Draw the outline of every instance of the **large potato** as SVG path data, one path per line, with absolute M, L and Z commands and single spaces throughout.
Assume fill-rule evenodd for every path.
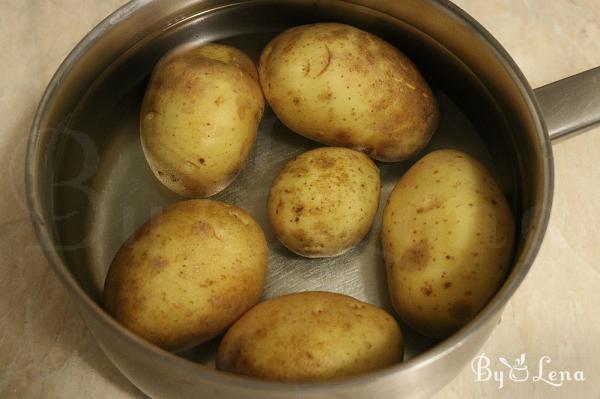
M 403 357 L 403 342 L 400 329 L 393 317 L 381 309 L 347 296 L 328 292 L 303 292 L 280 297 L 260 303 L 249 311 L 228 330 L 218 349 L 217 367 L 222 370 L 270 380 L 301 382 L 324 380 L 357 374 L 383 368 L 401 362 Z
M 154 71 L 143 102 L 140 119 L 142 148 L 153 173 L 169 189 L 183 196 L 206 197 L 217 193 L 229 185 L 243 167 L 255 140 L 257 127 L 264 108 L 264 101 L 258 81 L 256 69 L 251 60 L 241 51 L 225 45 L 209 44 L 198 47 L 186 48 L 177 50 L 160 61 Z
M 446 336 L 462 326 L 475 316 L 494 294 L 506 275 L 512 254 L 515 230 L 512 214 L 506 200 L 493 178 L 479 161 L 461 152 L 450 150 L 439 150 L 431 153 L 419 160 L 399 181 L 389 198 L 383 214 L 382 239 L 390 293 L 394 307 L 404 321 L 425 335 L 436 337 Z
M 315 149 L 302 154 L 290 161 L 283 169 L 273 183 L 268 200 L 268 216 L 275 234 L 284 245 L 295 253 L 307 257 L 328 257 L 340 255 L 354 246 L 367 234 L 374 220 L 378 207 L 380 191 L 380 178 L 378 169 L 371 159 L 362 153 L 344 148 L 329 147 Z
M 132 331 L 163 348 L 176 351 L 185 349 L 208 340 L 221 332 L 258 301 L 261 295 L 266 274 L 268 250 L 264 235 L 259 225 L 243 210 L 221 202 L 206 200 L 189 200 L 172 205 L 146 223 L 120 248 L 112 263 L 105 283 L 104 298 L 106 310 Z
M 268 102 L 280 120 L 292 130 L 306 137 L 327 145 L 348 147 L 361 151 L 378 160 L 390 162 L 404 160 L 414 155 L 426 145 L 437 126 L 439 115 L 437 102 L 426 82 L 412 62 L 397 49 L 374 35 L 350 26 L 336 23 L 319 23 L 292 28 L 276 36 L 264 49 L 260 58 L 259 73 L 261 86 Z

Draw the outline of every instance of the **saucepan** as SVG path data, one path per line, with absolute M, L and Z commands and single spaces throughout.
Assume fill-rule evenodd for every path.
M 600 122 L 600 68 L 533 90 L 509 55 L 479 23 L 446 0 L 284 0 L 133 0 L 102 22 L 77 45 L 53 77 L 42 99 L 31 130 L 26 166 L 26 180 L 30 212 L 41 246 L 100 346 L 114 363 L 141 391 L 154 398 L 418 398 L 430 396 L 451 380 L 476 353 L 499 320 L 504 307 L 526 275 L 537 254 L 547 226 L 553 195 L 552 141 Z M 475 155 L 491 169 L 510 203 L 517 222 L 517 241 L 510 274 L 493 299 L 469 324 L 445 340 L 427 340 L 405 327 L 406 353 L 404 362 L 388 369 L 324 383 L 291 384 L 270 382 L 223 373 L 214 369 L 214 355 L 218 339 L 184 353 L 170 354 L 131 333 L 106 314 L 100 301 L 104 279 L 112 257 L 125 238 L 154 213 L 180 198 L 162 188 L 146 164 L 139 143 L 139 109 L 148 78 L 159 57 L 181 43 L 216 41 L 236 46 L 256 59 L 262 48 L 275 34 L 289 27 L 319 21 L 334 21 L 353 25 L 378 35 L 404 51 L 422 71 L 439 100 L 441 123 L 425 153 L 438 148 L 456 148 Z M 215 198 L 246 208 L 264 227 L 270 243 L 269 274 L 263 298 L 304 290 L 324 290 L 344 293 L 390 310 L 380 246 L 378 222 L 360 246 L 338 258 L 306 261 L 291 254 L 268 232 L 265 203 L 270 183 L 288 158 L 317 145 L 292 133 L 267 110 L 260 124 L 257 141 L 246 167 L 234 184 Z M 383 202 L 397 181 L 413 161 L 381 165 Z

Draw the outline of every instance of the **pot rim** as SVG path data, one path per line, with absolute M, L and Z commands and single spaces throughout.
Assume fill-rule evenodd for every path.
M 26 196 L 31 220 L 38 240 L 48 261 L 62 282 L 76 299 L 87 308 L 106 326 L 118 332 L 128 343 L 178 367 L 196 367 L 199 376 L 213 380 L 219 380 L 223 384 L 259 390 L 299 389 L 313 391 L 356 386 L 405 371 L 424 367 L 455 351 L 491 318 L 499 314 L 526 276 L 541 246 L 549 220 L 554 182 L 552 149 L 546 127 L 535 95 L 524 75 L 509 54 L 491 34 L 471 16 L 448 0 L 424 0 L 452 14 L 471 28 L 472 34 L 479 37 L 508 71 L 526 103 L 535 125 L 538 142 L 543 153 L 542 168 L 542 205 L 529 238 L 529 247 L 520 257 L 518 270 L 513 272 L 493 298 L 472 321 L 455 333 L 428 350 L 400 364 L 376 371 L 326 382 L 306 383 L 291 383 L 260 380 L 228 373 L 204 366 L 157 347 L 128 330 L 106 313 L 103 308 L 87 295 L 61 258 L 52 242 L 49 223 L 43 217 L 42 193 L 38 192 L 39 162 L 44 157 L 44 150 L 39 147 L 39 140 L 42 135 L 41 123 L 46 110 L 53 100 L 65 76 L 70 73 L 77 62 L 94 44 L 101 36 L 143 8 L 160 0 L 131 0 L 106 18 L 93 29 L 78 43 L 61 64 L 50 81 L 42 97 L 30 130 L 26 154 L 25 171 Z M 354 4 L 354 0 L 336 0 Z

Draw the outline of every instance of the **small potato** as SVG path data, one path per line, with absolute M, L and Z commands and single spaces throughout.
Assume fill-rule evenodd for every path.
M 231 372 L 264 379 L 292 382 L 304 382 L 325 380 L 357 374 L 384 368 L 401 362 L 403 357 L 403 341 L 400 329 L 394 318 L 381 309 L 348 296 L 327 292 L 303 292 L 275 298 L 259 304 L 246 313 L 227 332 L 218 349 L 217 368 Z
M 264 100 L 258 81 L 256 69 L 251 60 L 241 51 L 225 45 L 209 44 L 198 47 L 179 49 L 165 56 L 155 68 L 143 102 L 140 119 L 142 148 L 153 173 L 165 186 L 179 195 L 191 197 L 208 197 L 221 191 L 231 183 L 243 167 L 254 143 L 258 124 L 264 110 Z
M 143 225 L 120 249 L 113 260 L 105 283 L 104 301 L 107 311 L 126 327 L 155 344 L 169 350 L 177 351 L 186 349 L 206 341 L 221 332 L 258 301 L 261 295 L 266 275 L 268 250 L 266 240 L 260 226 L 242 209 L 220 202 L 208 200 L 188 200 L 172 205 Z
M 426 82 L 412 62 L 403 54 L 388 43 L 369 33 L 353 27 L 337 23 L 316 23 L 292 28 L 276 36 L 265 48 L 261 54 L 259 68 L 260 82 L 265 96 L 274 112 L 285 125 L 297 133 L 323 144 L 353 148 L 381 161 L 394 162 L 412 157 L 427 144 L 438 124 L 439 114 L 437 102 Z
M 389 198 L 383 214 L 382 237 L 389 289 L 393 305 L 402 319 L 424 335 L 435 337 L 447 336 L 468 322 L 484 307 L 500 286 L 507 272 L 513 249 L 515 228 L 510 208 L 494 179 L 479 161 L 461 152 L 452 150 L 441 150 L 430 153 L 417 162 L 399 181 Z
M 380 192 L 380 178 L 378 169 L 371 159 L 361 153 L 350 149 L 330 147 L 312 150 L 302 154 L 289 162 L 283 169 L 273 183 L 268 200 L 268 217 L 275 234 L 283 244 L 293 252 L 306 257 L 328 257 L 340 255 L 356 245 L 369 231 L 377 211 Z

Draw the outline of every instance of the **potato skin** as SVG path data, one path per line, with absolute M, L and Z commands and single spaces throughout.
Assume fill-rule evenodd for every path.
M 510 208 L 494 179 L 481 163 L 467 154 L 453 150 L 440 150 L 428 154 L 417 162 L 399 181 L 389 198 L 383 213 L 382 238 L 390 295 L 395 309 L 405 322 L 423 334 L 432 337 L 445 337 L 471 320 L 487 303 L 498 289 L 508 270 L 513 250 L 515 227 Z
M 268 250 L 265 237 L 259 225 L 242 209 L 221 202 L 208 200 L 190 200 L 176 203 L 152 218 L 144 225 L 120 248 L 111 265 L 105 282 L 104 295 L 105 308 L 116 319 L 132 331 L 163 348 L 174 351 L 183 350 L 208 340 L 221 332 L 258 301 L 262 293 L 267 267 Z
M 140 134 L 143 151 L 154 174 L 166 187 L 180 195 L 188 197 L 208 197 L 221 191 L 231 183 L 243 167 L 255 140 L 258 124 L 264 109 L 264 100 L 258 81 L 256 68 L 250 59 L 242 52 L 232 47 L 215 44 L 208 44 L 198 47 L 186 47 L 167 54 L 156 66 L 146 92 L 140 114 Z
M 399 327 L 394 318 L 381 309 L 348 296 L 327 292 L 302 292 L 275 298 L 261 303 L 251 309 L 228 330 L 219 347 L 217 359 L 217 369 L 264 379 L 292 382 L 304 382 L 326 380 L 377 370 L 401 362 L 403 357 L 403 338 Z
M 313 140 L 327 145 L 348 147 L 365 153 L 375 159 L 387 162 L 396 162 L 412 157 L 426 145 L 437 127 L 439 114 L 437 102 L 426 82 L 412 62 L 393 46 L 372 34 L 350 26 L 337 23 L 318 23 L 291 28 L 276 36 L 265 48 L 260 57 L 259 72 L 260 82 L 266 99 L 280 120 L 293 131 Z
M 340 255 L 355 246 L 368 232 L 374 220 L 378 208 L 380 192 L 380 178 L 378 169 L 371 159 L 364 154 L 353 150 L 337 147 L 326 147 L 305 152 L 287 163 L 272 185 L 267 203 L 269 220 L 275 234 L 283 244 L 293 252 L 306 257 L 328 257 Z

